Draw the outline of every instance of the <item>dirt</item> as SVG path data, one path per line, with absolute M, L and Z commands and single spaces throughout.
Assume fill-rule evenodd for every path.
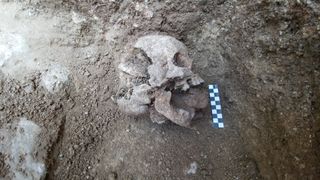
M 42 175 L 44 179 L 306 179 L 320 179 L 320 102 L 320 61 L 320 4 L 315 1 L 273 1 L 269 0 L 253 1 L 238 1 L 228 0 L 210 1 L 204 0 L 190 1 L 105 1 L 101 0 L 82 2 L 72 1 L 61 1 L 0 2 L 0 15 L 5 18 L 0 24 L 0 131 L 0 177 L 6 179 L 13 179 L 12 167 L 8 166 L 10 159 L 10 152 L 4 148 L 4 142 L 11 137 L 5 132 L 15 132 L 17 123 L 22 118 L 27 118 L 42 129 L 36 143 L 37 147 L 32 156 L 34 160 L 43 162 L 46 166 L 46 172 Z M 111 97 L 117 93 L 119 84 L 117 68 L 121 56 L 128 51 L 139 37 L 151 34 L 159 34 L 173 36 L 185 44 L 193 61 L 193 72 L 198 73 L 205 81 L 204 87 L 210 83 L 219 83 L 225 126 L 224 130 L 212 128 L 209 106 L 205 111 L 204 115 L 194 120 L 189 128 L 180 127 L 172 123 L 156 124 L 151 122 L 149 116 L 129 116 L 119 110 Z M 63 77 L 52 75 L 50 82 L 55 91 L 51 91 L 43 83 L 44 76 L 52 71 L 52 67 L 59 67 L 69 73 Z

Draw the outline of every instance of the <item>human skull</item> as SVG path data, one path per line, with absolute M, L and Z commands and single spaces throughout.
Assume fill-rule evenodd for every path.
M 192 63 L 192 59 L 189 58 L 187 49 L 185 45 L 181 42 L 174 38 L 170 36 L 150 35 L 139 38 L 134 47 L 140 49 L 145 52 L 147 56 L 151 59 L 152 64 L 148 68 L 148 72 L 150 76 L 149 82 L 152 87 L 160 87 L 166 83 L 170 80 L 174 79 L 178 81 L 184 79 L 194 79 L 193 74 L 191 70 Z M 204 81 L 200 81 L 199 84 Z M 185 88 L 186 91 L 189 88 Z
M 121 82 L 120 86 L 120 90 L 117 95 L 117 103 L 124 112 L 135 115 L 147 113 L 149 109 L 151 119 L 153 122 L 162 123 L 168 120 L 182 126 L 189 126 L 195 114 L 196 110 L 201 109 L 206 107 L 207 99 L 204 92 L 195 87 L 204 82 L 199 76 L 191 71 L 192 64 L 192 60 L 188 55 L 187 47 L 181 42 L 171 36 L 157 35 L 150 35 L 139 38 L 135 44 L 131 52 L 124 56 L 118 67 L 120 71 L 119 73 Z M 188 98 L 188 97 L 193 99 L 193 105 Z

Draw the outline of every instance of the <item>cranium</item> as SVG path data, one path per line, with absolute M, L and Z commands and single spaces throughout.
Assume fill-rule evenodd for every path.
M 151 35 L 139 38 L 134 47 L 143 50 L 150 59 L 152 63 L 148 68 L 148 72 L 150 76 L 149 82 L 152 87 L 160 87 L 164 84 L 171 80 L 175 79 L 176 81 L 194 79 L 196 78 L 191 70 L 192 60 L 189 58 L 186 46 L 181 42 L 170 36 Z M 204 81 L 200 81 L 199 84 Z M 189 88 L 185 88 L 186 91 Z
M 149 112 L 152 122 L 162 123 L 168 120 L 182 126 L 189 126 L 191 121 L 194 116 L 197 109 L 205 108 L 207 100 L 204 92 L 198 89 L 193 88 L 204 82 L 199 76 L 191 71 L 192 61 L 189 57 L 186 46 L 181 42 L 170 36 L 156 35 L 150 35 L 139 38 L 134 46 L 133 50 L 124 57 L 118 67 L 120 71 L 121 88 L 117 95 L 117 102 L 120 108 L 124 111 L 131 114 L 137 115 Z

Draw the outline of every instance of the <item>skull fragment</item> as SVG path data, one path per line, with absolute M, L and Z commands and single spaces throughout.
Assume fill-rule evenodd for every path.
M 160 124 L 169 120 L 181 126 L 187 127 L 189 126 L 197 111 L 206 107 L 208 101 L 205 91 L 198 87 L 204 82 L 201 77 L 191 71 L 192 63 L 192 59 L 189 58 L 186 46 L 181 42 L 171 36 L 157 35 L 149 35 L 139 38 L 130 52 L 123 57 L 118 67 L 120 80 L 120 88 L 116 96 L 116 101 L 120 109 L 128 114 L 139 115 L 149 113 L 152 121 Z

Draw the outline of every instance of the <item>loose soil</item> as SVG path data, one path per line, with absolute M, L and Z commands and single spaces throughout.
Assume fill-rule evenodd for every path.
M 0 66 L 0 126 L 2 130 L 15 131 L 14 125 L 22 116 L 42 127 L 34 159 L 45 159 L 46 169 L 45 179 L 307 179 L 320 179 L 320 39 L 320 4 L 314 1 L 273 1 L 269 0 L 251 1 L 220 0 L 216 1 L 199 0 L 173 1 L 111 1 L 99 0 L 84 2 L 62 1 L 0 2 L 0 56 L 4 42 L 13 42 L 9 49 L 13 52 L 5 54 L 6 63 Z M 212 129 L 210 110 L 208 106 L 204 115 L 194 120 L 191 128 L 184 128 L 171 123 L 160 125 L 152 123 L 148 116 L 132 117 L 121 112 L 111 97 L 117 93 L 119 83 L 117 67 L 121 57 L 139 37 L 149 34 L 161 34 L 173 36 L 183 42 L 188 48 L 190 57 L 194 60 L 193 71 L 200 74 L 206 82 L 204 86 L 214 82 L 219 84 L 225 125 L 224 129 Z M 69 78 L 57 92 L 49 92 L 42 84 L 42 75 L 56 63 L 68 69 Z M 7 155 L 0 153 L 0 176 L 6 179 L 11 179 L 10 168 L 6 163 Z M 1 133 L 0 142 L 4 139 Z

